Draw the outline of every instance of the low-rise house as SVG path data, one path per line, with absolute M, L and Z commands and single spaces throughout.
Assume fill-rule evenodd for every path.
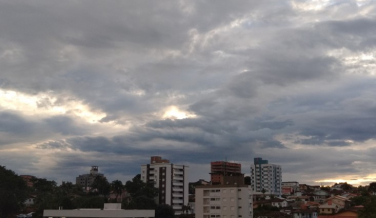
M 337 210 L 336 205 L 334 205 L 330 203 L 331 204 L 327 203 L 326 204 L 320 205 L 319 208 L 319 213 L 322 214 L 332 214 L 336 213 Z
M 279 207 L 279 208 L 283 208 L 288 206 L 288 202 L 284 199 L 281 199 L 275 198 L 270 200 L 272 206 Z
M 360 196 L 358 194 L 350 193 L 343 193 L 341 196 L 346 198 L 349 199 L 353 197 Z
M 347 198 L 337 195 L 338 196 L 334 196 L 327 199 L 327 202 L 331 202 L 330 201 L 335 205 L 338 206 L 339 209 L 338 210 L 342 209 L 346 209 L 350 207 L 350 202 Z
M 313 194 L 316 196 L 318 196 L 318 200 L 319 198 L 318 202 L 324 202 L 325 199 L 329 197 L 330 197 L 330 193 L 324 190 L 316 190 L 318 191 L 314 191 Z
M 288 196 L 294 194 L 294 189 L 291 187 L 286 186 L 282 186 L 282 195 L 284 195 Z
M 320 203 L 316 202 L 308 201 L 310 202 L 306 202 L 304 206 L 305 208 L 314 209 L 318 209 L 320 205 Z
M 315 190 L 313 194 L 326 198 L 326 197 L 330 196 L 330 193 L 328 191 L 322 190 Z
M 296 201 L 302 201 L 304 203 L 309 201 L 309 199 L 310 201 L 309 196 L 290 196 L 286 198 L 289 199 L 294 199 Z
M 343 211 L 345 212 L 341 212 L 334 215 L 323 215 L 321 214 L 317 217 L 320 218 L 350 218 L 352 217 L 357 218 L 358 216 L 357 212 L 353 211 Z
M 334 196 L 329 198 L 328 198 L 325 203 L 319 206 L 320 214 L 333 214 L 337 213 L 342 209 L 348 209 L 350 206 L 350 202 L 347 198 L 340 196 Z
M 282 182 L 281 184 L 282 188 L 285 187 L 291 187 L 293 190 L 293 192 L 299 191 L 300 186 L 298 182 L 294 181 L 289 181 L 285 182 Z
M 309 188 L 309 186 L 305 184 L 299 184 L 299 189 L 302 190 L 308 190 Z
M 340 184 L 335 184 L 329 189 L 334 190 L 343 190 L 342 187 L 342 185 L 345 183 L 338 183 Z
M 316 185 L 317 186 L 309 186 L 309 190 L 310 189 L 315 191 L 320 190 L 320 186 Z
M 280 212 L 275 211 L 273 212 L 269 212 L 267 213 L 254 216 L 254 218 L 291 218 L 291 215 Z
M 267 205 L 271 206 L 272 205 L 270 200 L 260 200 L 258 201 L 254 201 L 253 204 L 253 208 L 256 208 Z
M 30 196 L 25 200 L 24 205 L 27 207 L 34 205 L 35 199 L 37 197 L 33 196 Z
M 318 216 L 318 212 L 316 210 L 308 209 L 299 209 L 297 210 L 293 210 L 292 212 L 293 218 L 317 218 Z

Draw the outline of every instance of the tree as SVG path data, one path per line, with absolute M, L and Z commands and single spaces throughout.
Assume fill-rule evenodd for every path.
M 42 178 L 34 178 L 33 181 L 33 186 L 34 190 L 37 194 L 40 193 L 46 193 L 53 192 L 57 186 L 55 181 L 50 181 L 46 179 Z
M 365 204 L 363 209 L 358 212 L 358 218 L 376 218 L 376 196 L 371 196 L 368 200 L 366 204 Z
M 261 191 L 264 197 L 266 191 L 263 187 L 263 189 Z
M 37 196 L 35 200 L 34 206 L 36 209 L 35 214 L 34 212 L 33 217 L 42 217 L 43 215 L 43 210 L 46 209 L 57 209 L 62 206 L 64 200 L 64 204 L 68 207 L 74 207 L 68 201 L 68 199 L 64 199 L 66 195 L 65 195 L 64 191 L 63 191 L 57 187 L 56 182 L 41 178 L 36 178 L 34 179 L 33 180 L 33 188 L 34 194 L 38 195 Z
M 364 196 L 354 196 L 356 197 L 352 197 L 351 200 L 351 204 L 354 206 L 365 205 L 369 199 L 368 197 Z
M 376 182 L 372 182 L 372 184 L 371 182 L 368 188 L 368 191 L 371 192 L 376 192 Z
M 26 184 L 22 178 L 18 176 L 11 170 L 7 170 L 4 166 L 0 166 L 0 217 L 3 218 L 9 217 L 12 214 L 19 212 L 23 206 L 23 204 L 27 197 L 28 191 Z
M 154 199 L 146 197 L 147 196 L 137 196 L 139 197 L 131 198 L 133 199 L 129 202 L 124 204 L 124 208 L 129 209 L 155 209 L 157 205 L 156 204 Z
M 251 185 L 251 180 L 250 176 L 245 176 L 244 179 L 244 184 L 247 185 Z
M 119 194 L 121 197 L 123 190 L 123 185 L 121 181 L 117 180 L 116 180 L 112 182 L 111 185 L 111 189 L 116 195 L 116 199 L 117 201 Z
M 346 182 L 342 184 L 341 185 L 342 190 L 347 191 L 351 191 L 353 187 L 353 186 L 349 184 Z
M 170 205 L 162 204 L 163 205 L 158 205 L 155 211 L 155 218 L 174 218 L 174 215 L 175 213 L 173 209 Z
M 96 190 L 99 194 L 103 196 L 107 196 L 109 194 L 110 190 L 110 185 L 106 178 L 102 176 L 97 176 L 94 180 L 93 185 L 92 183 L 91 189 L 92 191 Z
M 132 181 L 127 181 L 125 185 L 126 190 L 130 194 L 131 198 L 132 199 L 128 202 L 123 202 L 124 208 L 131 209 L 155 209 L 156 205 L 154 198 L 158 196 L 158 189 L 156 189 L 152 183 L 144 183 L 141 179 L 140 173 L 132 179 Z M 140 202 L 143 201 L 145 202 Z
M 127 191 L 131 196 L 133 198 L 139 196 L 145 196 L 149 198 L 156 198 L 154 197 L 158 196 L 158 189 L 154 187 L 155 186 L 151 183 L 144 183 L 141 179 L 141 175 L 139 174 L 132 179 L 132 181 L 127 181 L 125 185 L 125 187 Z
M 84 193 L 81 186 L 73 184 L 72 182 L 64 182 L 64 180 L 60 186 L 60 188 L 65 194 L 69 195 L 70 194 L 74 194 L 83 195 Z
M 182 210 L 183 210 L 183 214 L 186 214 L 184 213 L 188 214 L 188 213 L 191 209 L 192 208 L 188 205 L 183 205 Z

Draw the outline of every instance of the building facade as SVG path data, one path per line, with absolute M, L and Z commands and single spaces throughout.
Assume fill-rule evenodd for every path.
M 257 194 L 278 195 L 279 197 L 282 193 L 281 186 L 282 180 L 282 170 L 280 165 L 270 164 L 269 165 L 268 160 L 264 160 L 259 157 L 254 159 L 254 164 L 250 167 L 251 187 L 254 193 Z
M 150 164 L 146 164 L 141 166 L 141 178 L 143 182 L 149 182 L 154 183 L 154 187 L 158 188 L 159 194 L 157 201 L 158 204 L 166 204 L 171 205 L 174 210 L 176 215 L 182 214 L 183 210 L 183 205 L 188 205 L 188 171 L 189 167 L 184 165 L 176 165 L 171 163 L 167 160 L 163 159 L 158 156 L 152 156 L 151 159 Z
M 224 185 L 228 184 L 235 185 L 244 185 L 244 174 L 241 173 L 241 164 L 222 161 L 214 161 L 216 162 L 211 162 L 211 183 L 214 185 L 219 185 L 217 184 Z
M 199 218 L 236 218 L 240 217 L 247 218 L 252 218 L 253 216 L 252 196 L 248 186 L 244 185 L 207 185 L 205 186 L 197 186 L 195 192 L 195 216 Z
M 91 187 L 94 181 L 97 176 L 104 177 L 104 174 L 99 173 L 98 170 L 98 166 L 92 166 L 92 167 L 89 174 L 86 174 L 80 175 L 77 177 L 76 178 L 76 185 L 80 185 L 82 187 L 86 190 L 89 190 Z

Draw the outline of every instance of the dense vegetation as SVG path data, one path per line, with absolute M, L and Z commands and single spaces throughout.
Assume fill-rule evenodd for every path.
M 119 198 L 122 204 L 122 209 L 157 209 L 159 214 L 171 213 L 172 208 L 168 206 L 156 206 L 155 199 L 158 194 L 158 190 L 151 184 L 146 184 L 140 179 L 140 175 L 136 175 L 131 181 L 127 181 L 125 185 L 120 181 L 116 180 L 110 183 L 103 177 L 97 177 L 94 182 L 90 191 L 88 192 L 83 191 L 82 187 L 76 185 L 70 182 L 64 182 L 59 186 L 53 181 L 41 178 L 32 179 L 33 187 L 28 187 L 23 179 L 11 171 L 0 165 L 0 218 L 14 217 L 14 215 L 25 212 L 25 207 L 24 202 L 30 196 L 36 196 L 32 210 L 36 212 L 32 215 L 35 217 L 42 217 L 44 209 L 57 209 L 61 207 L 64 209 L 89 208 L 103 208 L 104 203 L 117 201 L 118 197 L 122 196 L 124 190 L 127 190 L 128 194 L 125 198 Z M 110 201 L 109 194 L 116 195 Z
M 27 187 L 25 183 L 22 178 L 18 177 L 13 171 L 9 170 L 2 166 L 0 166 L 0 218 L 6 218 L 15 213 L 21 210 L 23 206 L 23 202 L 26 200 L 28 193 Z

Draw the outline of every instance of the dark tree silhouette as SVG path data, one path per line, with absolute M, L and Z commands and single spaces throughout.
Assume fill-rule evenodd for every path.
M 106 196 L 109 194 L 110 190 L 110 185 L 106 178 L 101 176 L 97 176 L 94 181 L 91 187 L 92 192 L 93 191 L 97 191 L 99 195 Z
M 116 195 L 116 199 L 117 201 L 119 194 L 121 197 L 123 190 L 124 187 L 121 181 L 117 180 L 116 180 L 112 182 L 111 185 L 111 189 Z
M 362 210 L 358 212 L 358 218 L 376 218 L 376 196 L 371 196 L 365 204 L 363 209 Z
M 11 170 L 7 170 L 4 166 L 0 166 L 0 217 L 2 218 L 18 212 L 22 208 L 23 204 L 27 197 L 27 188 L 26 184 L 22 178 L 18 176 Z

